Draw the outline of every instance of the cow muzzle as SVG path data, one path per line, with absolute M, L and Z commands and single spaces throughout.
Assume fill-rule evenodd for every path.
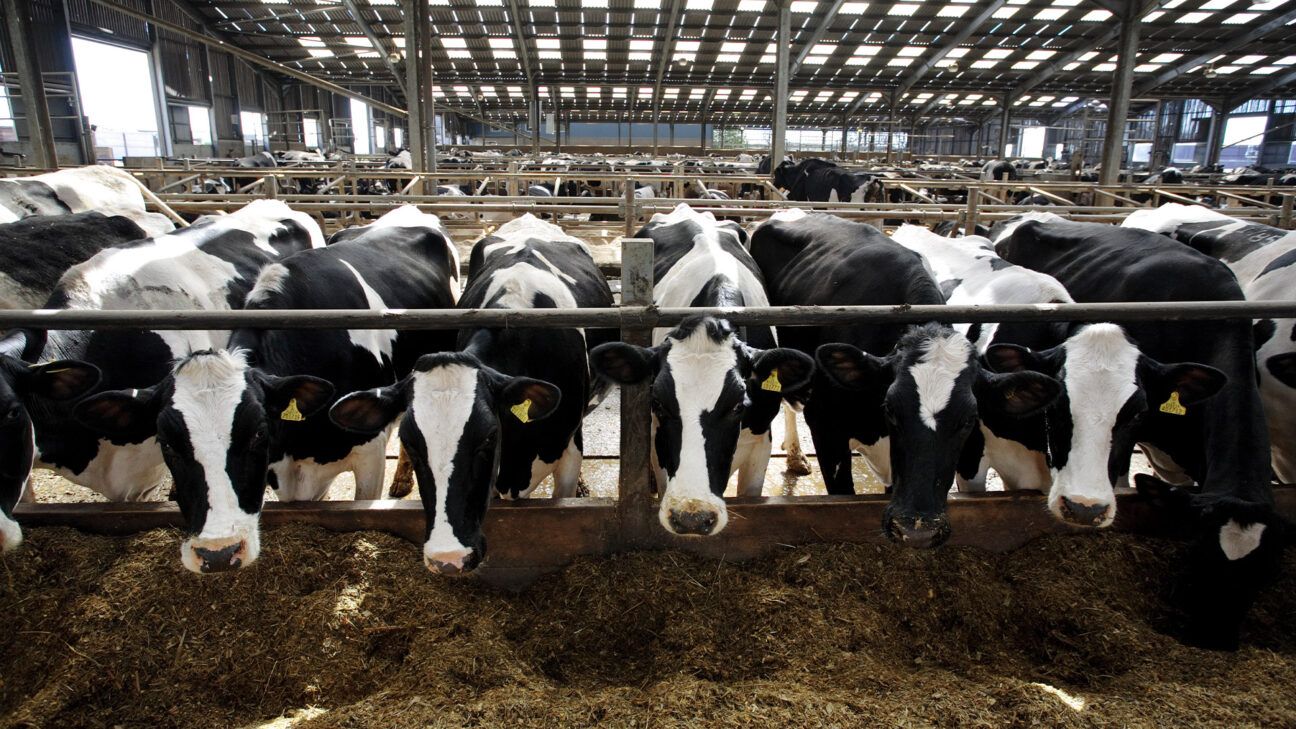
M 479 553 L 472 549 L 464 549 L 424 554 L 424 564 L 433 573 L 450 576 L 462 576 L 474 570 L 480 563 L 482 559 Z
M 182 560 L 185 566 L 192 571 L 205 574 L 239 569 L 252 561 L 254 556 L 247 540 L 238 537 L 225 539 L 188 540 L 182 547 Z
M 1115 506 L 1113 502 L 1102 500 L 1087 499 L 1082 497 L 1072 498 L 1064 496 L 1058 500 L 1057 515 L 1064 521 L 1078 526 L 1091 527 L 1102 527 L 1109 526 L 1114 519 Z
M 666 530 L 676 535 L 696 537 L 711 536 L 723 530 L 727 523 L 727 512 L 723 500 L 718 497 L 702 498 L 669 498 L 670 487 L 668 483 L 666 499 L 659 509 L 659 521 Z
M 938 547 L 947 541 L 952 531 L 947 516 L 943 514 L 934 515 L 897 514 L 885 519 L 884 529 L 889 539 L 904 546 L 919 549 L 928 549 Z

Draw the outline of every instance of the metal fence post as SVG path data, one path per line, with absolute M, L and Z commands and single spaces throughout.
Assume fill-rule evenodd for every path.
M 635 184 L 633 178 L 626 177 L 623 211 L 624 225 L 624 236 L 628 238 L 634 234 L 634 227 L 637 220 L 635 213 Z
M 618 514 L 621 531 L 619 538 L 628 546 L 632 546 L 654 528 L 651 453 L 650 389 L 648 383 L 621 387 L 621 421 L 618 493 Z M 652 301 L 653 281 L 653 244 L 651 240 L 626 238 L 622 240 L 621 275 L 621 307 L 650 305 Z M 641 346 L 651 345 L 651 329 L 622 325 L 621 341 Z
M 1282 203 L 1279 221 L 1279 227 L 1286 229 L 1291 229 L 1293 221 L 1293 203 L 1296 198 L 1293 194 L 1284 194 L 1282 197 Z

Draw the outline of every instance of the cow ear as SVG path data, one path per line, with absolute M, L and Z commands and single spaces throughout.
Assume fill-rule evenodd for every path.
M 1008 374 L 988 373 L 978 380 L 976 391 L 978 407 L 1018 418 L 1023 418 L 1040 413 L 1055 401 L 1061 392 L 1062 386 L 1055 378 L 1033 371 L 1024 370 Z
M 265 396 L 265 406 L 268 416 L 288 421 L 299 421 L 318 413 L 333 400 L 335 393 L 334 385 L 326 380 L 310 376 L 301 375 L 288 377 L 262 376 L 262 385 Z
M 24 384 L 28 392 L 38 396 L 54 400 L 73 400 L 86 394 L 98 385 L 101 380 L 101 371 L 95 365 L 75 360 L 58 360 L 30 368 L 24 378 Z
M 835 344 L 822 344 L 816 351 L 815 357 L 819 367 L 834 383 L 843 388 L 853 390 L 861 390 L 881 381 L 889 382 L 893 376 L 890 363 L 887 359 L 874 356 L 848 344 Z
M 352 393 L 338 400 L 329 410 L 329 418 L 336 425 L 344 430 L 369 435 L 377 434 L 402 415 L 407 407 L 406 389 L 401 382 L 391 386 Z
M 498 409 L 502 419 L 514 418 L 524 424 L 546 418 L 556 410 L 562 399 L 560 388 L 550 383 L 526 377 L 515 377 L 509 379 L 500 390 L 497 397 Z
M 752 374 L 748 382 L 748 390 L 769 392 L 779 395 L 792 394 L 808 385 L 814 372 L 814 360 L 807 355 L 797 350 L 786 348 L 774 348 L 757 353 L 752 368 Z
M 74 408 L 73 415 L 76 420 L 91 430 L 104 435 L 125 438 L 132 443 L 157 434 L 157 420 L 161 407 L 161 398 L 157 396 L 157 387 L 141 390 L 120 390 L 103 392 L 83 400 Z
M 1264 363 L 1265 369 L 1274 377 L 1288 387 L 1296 388 L 1296 352 L 1289 352 L 1269 357 Z
M 1227 376 L 1221 371 L 1210 366 L 1194 363 L 1161 364 L 1144 357 L 1145 371 L 1144 377 L 1153 407 L 1162 403 L 1163 398 L 1167 404 L 1174 398 L 1181 405 L 1191 405 L 1203 402 L 1218 393 L 1228 381 Z
M 641 347 L 621 342 L 610 342 L 591 349 L 589 357 L 591 369 L 600 376 L 620 385 L 628 385 L 637 384 L 653 376 L 657 369 L 657 352 L 653 349 Z

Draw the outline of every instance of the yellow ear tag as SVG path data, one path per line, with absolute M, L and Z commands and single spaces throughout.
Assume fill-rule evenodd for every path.
M 521 422 L 525 424 L 530 422 L 529 411 L 532 404 L 532 399 L 526 399 L 521 403 L 513 406 L 509 409 L 515 417 Z
M 761 383 L 761 389 L 764 390 L 776 393 L 781 393 L 782 387 L 778 377 L 778 371 L 776 369 L 771 371 L 769 377 Z
M 296 398 L 290 400 L 289 405 L 281 412 L 280 419 L 286 421 L 299 422 L 305 419 L 298 407 Z
M 1180 397 L 1179 392 L 1175 391 L 1170 394 L 1169 399 L 1159 406 L 1159 411 L 1164 413 L 1176 415 L 1185 415 L 1187 412 L 1187 408 L 1180 403 Z

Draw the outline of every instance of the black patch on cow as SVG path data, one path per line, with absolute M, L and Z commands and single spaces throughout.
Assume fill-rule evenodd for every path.
M 105 248 L 122 247 L 146 238 L 145 232 L 130 219 L 120 216 L 106 216 L 96 212 L 76 214 L 31 217 L 0 226 L 0 272 L 32 292 L 33 300 L 19 306 L 39 307 L 45 303 L 61 275 L 69 268 L 84 261 Z
M 1256 280 L 1270 273 L 1287 267 L 1296 262 L 1296 249 L 1284 253 L 1273 260 L 1266 266 L 1256 278 Z
M 939 286 L 942 296 L 947 301 L 952 294 L 962 283 L 964 279 L 958 278 L 948 279 L 940 282 Z

